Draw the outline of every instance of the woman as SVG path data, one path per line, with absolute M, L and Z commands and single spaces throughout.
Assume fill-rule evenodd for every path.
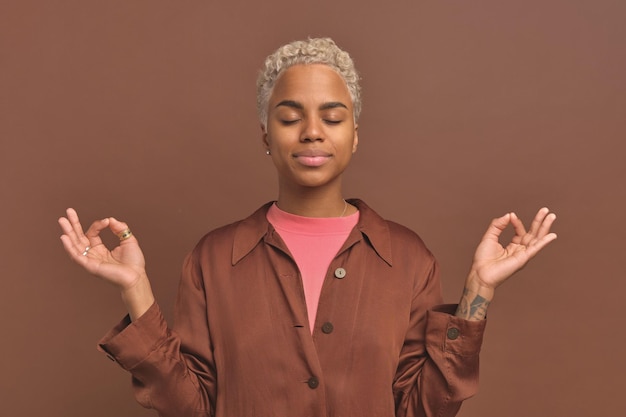
M 340 179 L 358 145 L 359 85 L 352 59 L 329 39 L 311 39 L 287 44 L 268 57 L 259 79 L 257 97 L 263 143 L 278 172 L 279 191 L 277 201 L 266 204 L 246 219 L 208 233 L 185 260 L 172 330 L 167 326 L 152 293 L 139 243 L 124 223 L 110 217 L 93 223 L 85 234 L 74 209 L 58 221 L 63 229 L 62 243 L 72 259 L 90 272 L 117 286 L 130 314 L 100 342 L 101 349 L 132 374 L 136 398 L 142 405 L 157 409 L 162 416 L 192 416 L 209 415 L 234 417 L 297 416 L 455 416 L 463 400 L 477 391 L 478 357 L 488 305 L 496 288 L 557 236 L 549 231 L 556 216 L 544 208 L 538 211 L 528 232 L 513 212 L 493 220 L 478 247 L 459 306 L 442 305 L 437 263 L 418 236 L 406 228 L 381 218 L 361 200 L 344 200 Z M 109 252 L 98 237 L 106 227 L 120 237 L 120 245 Z M 499 234 L 511 223 L 516 235 L 504 249 L 498 242 Z

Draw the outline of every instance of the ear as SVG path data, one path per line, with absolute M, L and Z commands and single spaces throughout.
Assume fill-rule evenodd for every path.
M 269 149 L 269 143 L 267 139 L 268 134 L 267 133 L 267 129 L 265 125 L 261 123 L 260 126 L 260 128 L 262 132 L 262 141 L 264 149 Z
M 353 142 L 352 153 L 355 153 L 357 149 L 358 143 L 358 125 L 359 124 L 355 125 Z

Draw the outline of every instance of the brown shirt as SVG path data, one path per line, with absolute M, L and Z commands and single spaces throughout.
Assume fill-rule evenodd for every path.
M 442 306 L 437 263 L 418 236 L 407 228 L 383 219 L 360 200 L 351 200 L 360 209 L 360 220 L 331 264 L 323 285 L 313 335 L 309 330 L 305 300 L 298 269 L 283 241 L 266 219 L 267 204 L 242 221 L 212 231 L 203 238 L 186 260 L 182 274 L 173 329 L 168 328 L 157 304 L 132 324 L 127 318 L 101 340 L 100 347 L 132 374 L 136 398 L 144 406 L 157 409 L 162 416 L 275 417 L 335 417 L 454 416 L 463 400 L 477 392 L 478 358 L 485 321 L 469 322 L 453 316 L 454 306 Z

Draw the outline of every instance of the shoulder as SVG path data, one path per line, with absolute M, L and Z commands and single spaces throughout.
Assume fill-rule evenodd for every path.
M 268 223 L 266 218 L 266 214 L 271 202 L 262 206 L 249 216 L 243 219 L 221 226 L 206 233 L 197 243 L 192 253 L 193 255 L 198 256 L 205 254 L 214 254 L 227 255 L 229 260 L 237 252 L 243 250 L 248 250 L 259 242 L 267 232 L 268 228 Z
M 384 219 L 361 200 L 352 200 L 351 203 L 357 206 L 361 214 L 359 225 L 361 231 L 380 256 L 390 264 L 395 260 L 402 258 L 417 258 L 421 261 L 427 260 L 434 261 L 434 258 L 422 239 L 416 232 L 409 228 L 396 222 L 390 220 Z
M 243 220 L 239 220 L 229 224 L 223 225 L 212 230 L 206 233 L 200 238 L 196 245 L 196 249 L 198 248 L 202 248 L 216 245 L 220 245 L 231 242 L 234 238 L 238 226 Z
M 427 246 L 418 233 L 411 229 L 403 225 L 390 220 L 385 220 L 388 226 L 392 240 L 398 243 L 402 243 L 412 245 L 416 247 L 422 248 L 427 250 Z
M 436 259 L 420 236 L 413 230 L 405 226 L 392 221 L 386 220 L 389 227 L 391 239 L 391 245 L 393 257 L 396 262 L 402 259 L 406 262 L 432 266 L 436 263 Z

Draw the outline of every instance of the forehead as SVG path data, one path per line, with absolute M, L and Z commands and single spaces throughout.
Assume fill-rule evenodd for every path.
M 318 104 L 326 102 L 339 102 L 351 107 L 352 105 L 351 99 L 347 85 L 341 76 L 329 66 L 322 64 L 310 64 L 306 65 L 294 65 L 283 72 L 278 79 L 272 91 L 270 99 L 270 108 L 276 103 L 285 100 L 292 100 L 300 102 L 304 104 Z

